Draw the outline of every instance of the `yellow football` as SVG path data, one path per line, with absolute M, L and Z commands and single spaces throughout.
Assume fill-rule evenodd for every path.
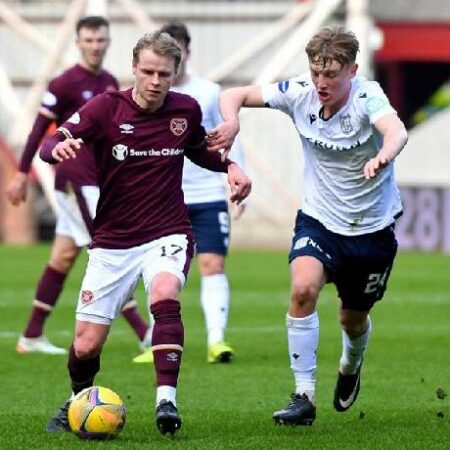
M 99 386 L 95 386 L 85 389 L 77 394 L 72 401 L 69 407 L 68 414 L 69 424 L 72 431 L 80 437 L 86 439 L 111 439 L 116 437 L 123 428 L 125 423 L 126 413 L 125 406 L 119 395 L 110 389 Z

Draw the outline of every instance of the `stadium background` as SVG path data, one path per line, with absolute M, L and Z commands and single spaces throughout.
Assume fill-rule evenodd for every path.
M 14 159 L 5 155 L 5 147 L 10 148 L 15 159 L 19 155 L 47 80 L 77 59 L 77 51 L 73 43 L 73 25 L 82 13 L 106 14 L 111 21 L 112 44 L 106 60 L 106 67 L 119 78 L 123 88 L 131 84 L 130 57 L 132 47 L 141 35 L 170 19 L 176 18 L 186 22 L 193 36 L 191 69 L 226 86 L 285 79 L 307 69 L 303 48 L 312 32 L 323 24 L 342 23 L 355 30 L 361 42 L 360 71 L 379 80 L 402 118 L 411 130 L 410 143 L 397 162 L 397 177 L 403 193 L 405 214 L 398 224 L 400 248 L 450 251 L 450 157 L 447 149 L 450 142 L 450 130 L 444 125 L 450 118 L 450 112 L 445 108 L 450 102 L 450 46 L 450 9 L 446 0 L 419 1 L 358 0 L 198 1 L 79 0 L 67 1 L 10 0 L 0 2 L 0 136 L 2 144 L 2 192 L 11 173 Z M 254 187 L 247 214 L 233 226 L 233 246 L 285 248 L 289 242 L 294 212 L 299 206 L 302 188 L 299 175 L 303 164 L 297 136 L 287 117 L 272 111 L 245 111 L 242 120 L 242 138 Z M 51 170 L 36 160 L 35 171 L 38 188 L 23 208 L 10 208 L 2 195 L 0 203 L 2 212 L 1 235 L 4 242 L 26 243 L 37 239 L 51 239 L 53 231 L 54 216 L 51 206 Z M 43 181 L 49 201 L 42 194 L 39 181 Z M 434 93 L 438 100 L 433 105 L 430 99 Z

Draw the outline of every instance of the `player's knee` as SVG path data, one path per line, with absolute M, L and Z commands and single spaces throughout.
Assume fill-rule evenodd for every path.
M 181 283 L 179 279 L 175 275 L 168 273 L 164 273 L 162 274 L 158 274 L 152 281 L 151 287 L 151 291 L 150 295 L 153 303 L 159 301 L 166 299 L 173 299 L 177 298 L 179 293 L 181 289 Z
M 212 254 L 199 254 L 198 257 L 200 274 L 203 276 L 210 276 L 224 273 L 224 258 L 222 255 Z
M 95 340 L 96 339 L 91 339 L 87 337 L 79 337 L 75 339 L 73 346 L 74 346 L 75 354 L 78 359 L 84 360 L 91 359 L 95 357 L 101 353 L 102 347 L 101 343 Z
M 292 291 L 291 298 L 292 302 L 296 304 L 301 307 L 304 306 L 308 306 L 316 304 L 320 289 L 319 286 L 314 283 L 308 282 L 303 280 L 293 281 L 292 287 Z
M 71 248 L 67 248 L 60 251 L 56 253 L 52 254 L 51 258 L 49 262 L 49 265 L 56 270 L 62 273 L 67 273 L 72 267 L 77 257 L 79 250 L 75 247 Z
M 354 318 L 342 315 L 340 317 L 340 323 L 342 328 L 347 335 L 352 338 L 356 338 L 362 336 L 367 330 L 367 319 L 361 320 L 355 320 Z

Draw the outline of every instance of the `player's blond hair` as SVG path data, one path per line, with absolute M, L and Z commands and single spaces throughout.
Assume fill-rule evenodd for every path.
M 138 63 L 140 52 L 144 49 L 149 49 L 158 55 L 168 57 L 173 59 L 175 64 L 175 70 L 177 70 L 182 57 L 181 50 L 175 39 L 173 39 L 169 34 L 159 31 L 146 34 L 138 40 L 137 44 L 133 49 L 133 67 Z
M 331 64 L 333 60 L 338 62 L 343 66 L 349 63 L 354 63 L 356 59 L 356 55 L 359 50 L 359 43 L 354 33 L 346 30 L 342 27 L 331 28 L 327 27 L 322 29 L 316 34 L 311 39 L 307 45 L 305 50 L 310 62 L 321 65 L 323 67 Z

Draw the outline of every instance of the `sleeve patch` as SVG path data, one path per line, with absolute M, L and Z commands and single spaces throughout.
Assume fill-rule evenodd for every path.
M 81 120 L 80 116 L 78 112 L 74 113 L 67 121 L 69 123 L 75 124 L 75 125 L 79 124 Z
M 57 99 L 55 95 L 49 91 L 46 91 L 44 95 L 43 94 L 42 103 L 43 105 L 51 107 L 51 106 L 55 106 L 57 102 Z
M 278 82 L 278 88 L 281 93 L 284 93 L 288 90 L 289 86 L 289 81 L 282 81 Z
M 374 114 L 379 111 L 387 105 L 387 101 L 385 99 L 378 97 L 371 97 L 366 101 L 365 106 L 366 110 L 370 116 L 371 115 Z

